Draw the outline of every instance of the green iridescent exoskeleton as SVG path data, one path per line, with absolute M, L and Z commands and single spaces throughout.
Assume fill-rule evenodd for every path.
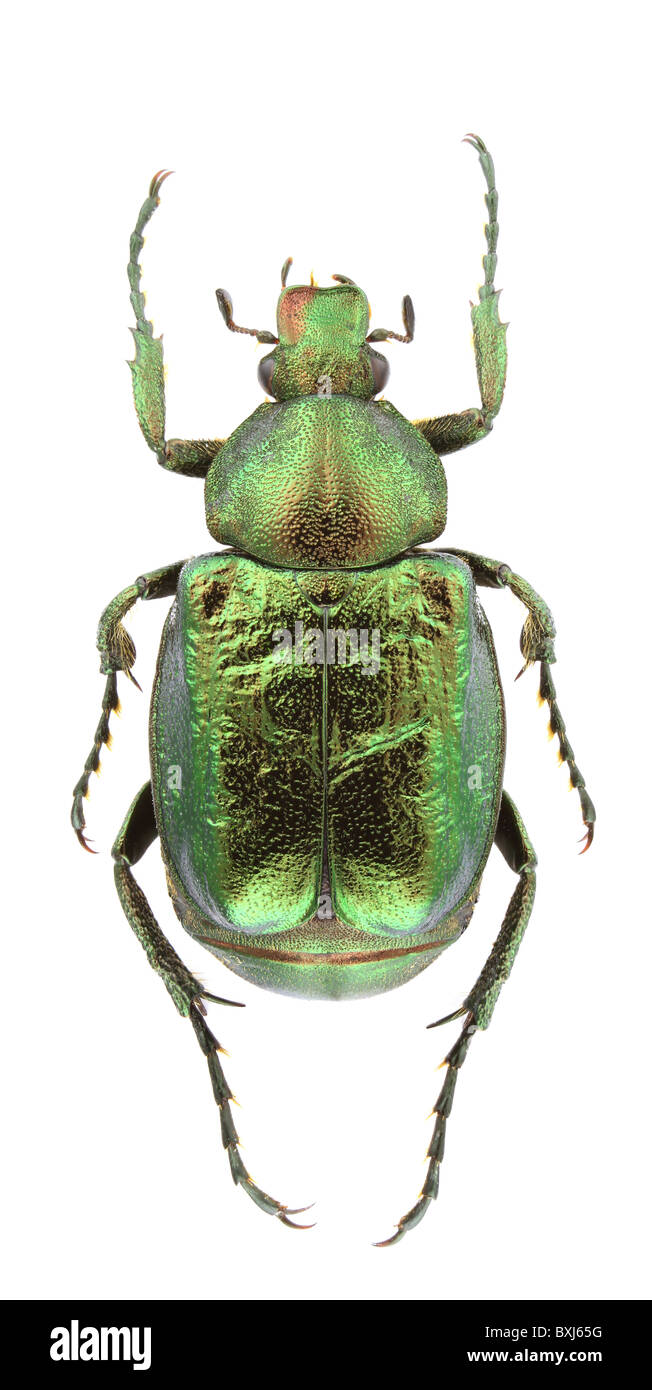
M 382 991 L 415 975 L 467 925 L 494 834 L 502 781 L 503 705 L 490 632 L 477 603 L 470 569 L 455 557 L 417 552 L 383 566 L 354 571 L 310 572 L 273 568 L 227 550 L 189 562 L 180 574 L 176 604 L 163 638 L 152 711 L 153 786 L 156 817 L 175 903 L 185 927 L 239 973 L 277 991 L 337 998 Z M 482 788 L 468 794 L 477 769 L 482 769 Z M 430 698 L 433 684 L 442 692 L 436 708 Z M 329 906 L 323 907 L 325 873 Z
M 507 348 L 494 283 L 498 221 L 493 161 L 481 139 L 471 135 L 487 184 L 485 277 L 471 315 L 481 407 L 411 422 L 382 397 L 390 366 L 375 345 L 389 339 L 410 343 L 416 322 L 410 297 L 403 298 L 403 333 L 370 328 L 368 298 L 349 277 L 338 275 L 334 286 L 286 285 L 291 260 L 284 264 L 276 333 L 237 326 L 228 292 L 216 291 L 219 310 L 231 332 L 252 334 L 273 349 L 259 363 L 259 382 L 269 396 L 228 439 L 166 440 L 162 341 L 146 317 L 139 260 L 145 227 L 158 204 L 164 173 L 155 176 L 131 238 L 128 273 L 135 316 L 134 401 L 143 435 L 163 468 L 205 480 L 205 521 L 220 550 L 146 574 L 118 594 L 101 616 L 97 641 L 107 679 L 99 727 L 74 795 L 72 823 L 86 846 L 83 803 L 117 704 L 117 672 L 132 678 L 135 648 L 121 621 L 137 599 L 172 598 L 159 653 L 150 717 L 151 779 L 133 800 L 113 848 L 117 890 L 126 916 L 182 1015 L 189 1017 L 207 1061 L 233 1178 L 262 1209 L 290 1225 L 291 1210 L 256 1186 L 241 1159 L 227 1084 L 202 1000 L 225 1004 L 190 973 L 164 936 L 131 869 L 158 837 L 174 909 L 188 932 L 243 978 L 279 993 L 337 999 L 375 994 L 408 982 L 468 927 L 491 846 L 497 846 L 518 878 L 498 936 L 480 976 L 459 1009 L 440 1022 L 464 1016 L 462 1033 L 448 1054 L 422 1192 L 386 1245 L 419 1222 L 436 1192 L 457 1075 L 476 1029 L 487 1027 L 530 917 L 534 896 L 536 856 L 518 811 L 503 787 L 505 737 L 504 702 L 491 633 L 475 586 L 509 587 L 528 609 L 520 643 L 525 665 L 541 663 L 540 692 L 581 804 L 588 849 L 596 817 L 561 717 L 551 674 L 556 628 L 540 595 L 507 565 L 454 547 L 427 548 L 445 529 L 447 497 L 442 458 L 486 436 L 502 404 Z

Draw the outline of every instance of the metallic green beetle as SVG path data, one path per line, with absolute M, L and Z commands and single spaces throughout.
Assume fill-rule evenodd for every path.
M 121 621 L 137 599 L 174 597 L 161 642 L 151 708 L 151 779 L 135 797 L 113 848 L 117 889 L 126 917 L 182 1015 L 189 1017 L 208 1065 L 232 1175 L 259 1207 L 291 1226 L 292 1211 L 256 1186 L 242 1163 L 217 1041 L 207 1025 L 204 999 L 227 1003 L 206 991 L 168 944 L 131 870 L 158 835 L 170 894 L 182 926 L 239 976 L 280 993 L 337 999 L 383 992 L 413 978 L 466 929 L 491 847 L 495 843 L 518 878 L 501 930 L 478 980 L 452 1019 L 466 1015 L 437 1101 L 427 1174 L 418 1200 L 386 1245 L 417 1224 L 435 1196 L 456 1080 L 474 1032 L 487 1027 L 530 917 L 535 891 L 535 854 L 518 811 L 503 788 L 504 706 L 491 632 L 476 595 L 476 584 L 512 590 L 528 610 L 521 638 L 524 667 L 540 661 L 540 693 L 580 800 L 589 848 L 596 816 L 564 728 L 551 675 L 555 629 L 549 609 L 535 591 L 506 565 L 457 549 L 419 549 L 441 535 L 446 519 L 446 483 L 440 457 L 486 436 L 501 405 L 506 373 L 506 345 L 495 286 L 498 202 L 492 157 L 478 136 L 469 136 L 487 181 L 485 280 L 471 314 L 482 409 L 410 422 L 381 397 L 389 365 L 372 344 L 388 339 L 411 342 L 415 315 L 409 296 L 403 300 L 404 334 L 369 329 L 369 302 L 354 281 L 340 274 L 332 288 L 285 285 L 291 260 L 283 266 L 277 335 L 236 326 L 230 297 L 218 289 L 218 304 L 228 328 L 274 346 L 258 367 L 267 399 L 227 440 L 166 441 L 162 338 L 155 338 L 140 289 L 142 233 L 157 206 L 165 172 L 155 176 L 131 238 L 128 273 L 135 316 L 134 398 L 142 433 L 163 468 L 204 480 L 207 528 L 223 549 L 143 575 L 111 601 L 99 621 L 98 645 L 107 679 L 100 722 L 73 800 L 72 824 L 86 848 L 83 803 L 118 701 L 117 672 L 132 677 L 135 648 Z

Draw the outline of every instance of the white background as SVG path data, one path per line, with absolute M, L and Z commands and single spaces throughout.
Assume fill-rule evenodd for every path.
M 630 3 L 293 5 L 26 5 L 5 23 L 2 304 L 5 327 L 3 719 L 4 903 L 4 1289 L 5 1295 L 305 1300 L 643 1297 L 649 1181 L 649 618 L 649 283 L 652 265 L 646 6 Z M 258 1182 L 292 1205 L 318 1198 L 316 1230 L 294 1234 L 260 1213 L 230 1183 L 203 1058 L 126 925 L 113 889 L 109 847 L 131 797 L 147 776 L 147 698 L 166 604 L 143 605 L 131 621 L 144 697 L 122 684 L 124 711 L 87 808 L 99 858 L 81 854 L 68 825 L 70 791 L 89 749 L 103 690 L 94 644 L 97 615 L 113 595 L 146 569 L 213 548 L 204 526 L 201 483 L 163 474 L 140 437 L 130 398 L 127 237 L 155 169 L 173 167 L 142 258 L 149 310 L 166 343 L 169 436 L 227 435 L 261 400 L 255 365 L 263 350 L 224 331 L 213 289 L 228 286 L 239 322 L 273 329 L 282 260 L 293 253 L 297 280 L 344 271 L 368 290 L 375 325 L 399 328 L 401 295 L 412 293 L 418 324 L 413 346 L 390 345 L 389 397 L 409 418 L 478 404 L 467 307 L 481 276 L 484 213 L 482 172 L 462 135 L 477 129 L 495 156 L 500 202 L 499 275 L 511 351 L 505 407 L 489 440 L 448 460 L 449 522 L 443 541 L 505 559 L 541 590 L 557 618 L 559 702 L 599 814 L 595 848 L 579 860 L 580 815 L 536 704 L 534 672 L 514 686 L 522 610 L 508 593 L 484 593 L 504 676 L 510 728 L 506 783 L 522 812 L 540 857 L 534 918 L 489 1032 L 476 1037 L 458 1086 L 438 1200 L 421 1226 L 391 1252 L 371 1249 L 417 1198 L 440 1078 L 435 1069 L 457 1033 L 424 1026 L 460 1004 L 490 949 L 515 879 L 493 854 L 471 930 L 411 986 L 371 1001 L 336 1005 L 285 1000 L 244 985 L 185 937 L 172 913 L 156 846 L 137 871 L 157 914 L 189 965 L 247 1010 L 210 1010 L 237 1096 L 245 1159 Z

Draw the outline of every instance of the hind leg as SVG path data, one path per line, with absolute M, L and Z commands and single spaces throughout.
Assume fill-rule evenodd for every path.
M 497 938 L 481 974 L 460 1009 L 438 1022 L 444 1023 L 466 1014 L 464 1026 L 459 1037 L 443 1063 L 447 1068 L 443 1085 L 434 1107 L 435 1125 L 427 1156 L 430 1160 L 424 1184 L 417 1203 L 400 1221 L 394 1235 L 379 1245 L 393 1245 L 422 1220 L 429 1205 L 438 1195 L 440 1166 L 444 1155 L 446 1122 L 451 1112 L 458 1073 L 466 1058 L 473 1033 L 488 1027 L 500 990 L 508 977 L 530 917 L 534 900 L 536 856 L 518 811 L 508 795 L 503 792 L 495 842 L 509 865 L 519 877 Z
M 296 1227 L 287 1216 L 305 1208 L 292 1211 L 261 1190 L 253 1181 L 243 1164 L 238 1148 L 239 1141 L 229 1103 L 233 1097 L 223 1072 L 218 1055 L 222 1049 L 206 1023 L 202 998 L 226 1005 L 231 1002 L 209 993 L 188 970 L 159 927 L 143 892 L 132 873 L 132 867 L 144 854 L 158 836 L 154 813 L 151 785 L 147 782 L 132 803 L 113 847 L 115 884 L 125 916 L 142 946 L 152 967 L 164 982 L 179 1012 L 190 1020 L 207 1062 L 215 1100 L 219 1109 L 222 1141 L 227 1153 L 234 1183 L 243 1187 L 251 1199 L 265 1212 L 277 1216 L 284 1225 Z

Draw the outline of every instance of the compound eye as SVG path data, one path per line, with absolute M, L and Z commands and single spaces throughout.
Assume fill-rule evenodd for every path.
M 273 355 L 270 354 L 259 362 L 257 372 L 259 382 L 266 394 L 273 394 L 272 389 L 272 381 L 275 365 Z
M 372 352 L 370 357 L 374 387 L 374 395 L 384 390 L 389 377 L 389 362 L 380 354 Z

